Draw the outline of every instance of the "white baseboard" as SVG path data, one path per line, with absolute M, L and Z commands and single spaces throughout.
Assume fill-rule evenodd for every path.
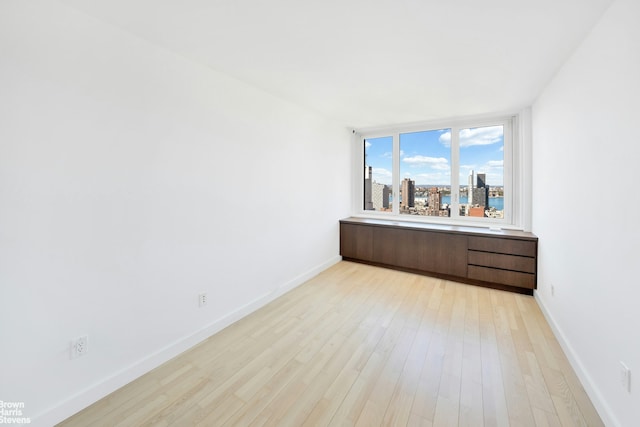
M 142 359 L 128 366 L 99 382 L 85 389 L 52 408 L 36 416 L 31 418 L 31 425 L 36 426 L 50 427 L 62 421 L 157 367 L 196 345 L 235 322 L 248 315 L 310 279 L 331 266 L 341 261 L 341 256 L 336 256 L 296 277 L 280 286 L 273 291 L 255 299 L 240 307 L 192 334 L 174 342 Z
M 606 426 L 618 427 L 622 427 L 596 385 L 582 363 L 577 353 L 573 348 L 551 314 L 546 307 L 538 292 L 534 291 L 534 296 L 536 301 L 564 352 L 570 364 L 581 382 L 584 389 L 591 400 L 595 408 Z

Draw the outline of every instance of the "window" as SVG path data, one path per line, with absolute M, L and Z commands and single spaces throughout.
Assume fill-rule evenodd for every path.
M 400 152 L 400 172 L 401 185 L 399 213 L 403 215 L 438 216 L 450 216 L 450 204 L 451 184 L 451 151 L 448 145 L 442 143 L 442 138 L 446 135 L 451 133 L 451 129 L 434 130 L 405 133 L 399 134 Z
M 440 126 L 421 126 L 372 132 L 360 131 L 358 143 L 362 145 L 363 156 L 360 165 L 363 171 L 359 178 L 362 184 L 362 214 L 380 215 L 412 220 L 457 223 L 477 223 L 491 225 L 515 225 L 513 190 L 520 179 L 513 167 L 514 140 L 513 135 L 513 117 L 477 122 L 467 122 L 461 121 Z
M 460 129 L 458 137 L 458 141 L 460 157 L 460 163 L 459 216 L 484 217 L 499 219 L 504 218 L 504 126 L 500 125 Z
M 379 137 L 364 140 L 364 155 L 365 159 L 364 176 L 364 204 L 363 209 L 369 211 L 380 211 L 391 212 L 392 194 L 392 163 L 393 141 L 393 137 Z

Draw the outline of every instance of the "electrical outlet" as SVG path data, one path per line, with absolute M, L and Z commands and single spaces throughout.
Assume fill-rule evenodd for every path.
M 629 393 L 631 392 L 631 372 L 624 362 L 620 361 L 620 376 L 621 384 L 625 390 Z
M 85 355 L 88 353 L 88 338 L 86 335 L 71 341 L 71 360 Z
M 208 298 L 206 293 L 202 293 L 198 295 L 198 304 L 200 308 L 201 308 L 207 305 Z

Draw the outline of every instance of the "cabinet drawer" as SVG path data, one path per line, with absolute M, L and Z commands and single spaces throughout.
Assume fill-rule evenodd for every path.
M 468 278 L 471 279 L 500 284 L 531 289 L 535 289 L 535 274 L 525 273 L 513 271 L 501 270 L 492 268 L 469 265 L 468 268 Z
M 536 255 L 536 242 L 534 241 L 503 238 L 484 237 L 470 236 L 468 240 L 468 248 L 471 250 L 524 256 L 535 257 Z
M 483 266 L 515 271 L 530 273 L 536 273 L 536 264 L 534 258 L 494 253 L 469 250 L 468 253 L 468 264 L 470 265 Z

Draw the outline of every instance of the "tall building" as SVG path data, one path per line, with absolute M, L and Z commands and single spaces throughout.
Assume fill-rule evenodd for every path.
M 400 203 L 401 208 L 409 208 L 415 206 L 415 181 L 406 178 L 402 181 L 401 194 L 401 205 Z
M 441 194 L 437 187 L 433 187 L 428 189 L 428 203 L 426 216 L 440 216 L 441 202 Z
M 364 173 L 364 210 L 372 210 L 374 209 L 372 201 L 372 166 L 365 166 Z
M 488 208 L 489 204 L 488 205 L 489 199 L 489 189 L 486 185 L 486 174 L 482 173 L 477 173 L 477 182 L 476 187 L 473 192 L 474 194 L 473 199 L 475 204 Z
M 374 210 L 384 210 L 389 208 L 389 199 L 390 191 L 388 186 L 380 183 L 372 182 L 372 205 Z
M 486 174 L 482 173 L 476 174 L 476 182 L 474 186 L 474 171 L 471 170 L 468 177 L 468 187 L 467 192 L 468 196 L 468 200 L 467 204 L 468 208 L 463 210 L 461 204 L 460 215 L 471 216 L 484 216 L 485 208 L 488 208 L 489 194 L 489 189 L 486 185 Z
M 477 175 L 477 188 L 485 188 L 486 186 L 486 174 L 482 173 L 483 174 L 479 173 Z
M 488 188 L 484 187 L 480 188 L 475 188 L 472 190 L 473 196 L 473 202 L 472 206 L 479 206 L 488 207 Z

